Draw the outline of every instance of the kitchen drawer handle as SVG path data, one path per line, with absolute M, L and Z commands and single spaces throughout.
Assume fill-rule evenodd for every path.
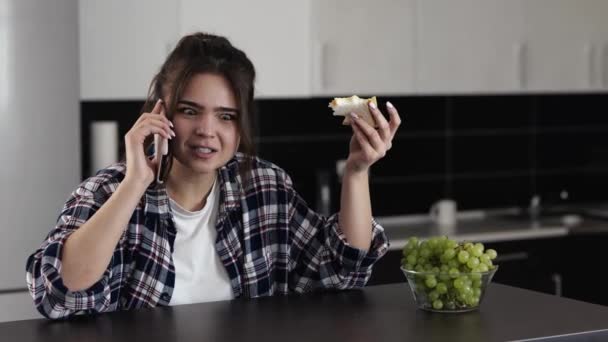
M 494 261 L 496 263 L 512 261 L 520 261 L 529 259 L 529 254 L 526 252 L 516 252 L 512 253 L 505 253 L 498 255 Z

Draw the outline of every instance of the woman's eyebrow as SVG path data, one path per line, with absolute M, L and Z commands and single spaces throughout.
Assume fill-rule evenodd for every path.
M 193 101 L 185 100 L 181 100 L 177 102 L 179 103 L 177 104 L 183 104 L 191 106 L 196 108 L 200 110 L 205 108 L 204 106 Z M 239 114 L 239 110 L 235 108 L 229 107 L 220 106 L 214 108 L 214 111 L 231 112 L 236 113 L 234 114 Z

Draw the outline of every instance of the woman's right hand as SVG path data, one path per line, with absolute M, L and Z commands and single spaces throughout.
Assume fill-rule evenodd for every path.
M 144 142 L 147 137 L 154 134 L 159 134 L 166 139 L 171 139 L 175 134 L 171 127 L 173 126 L 166 116 L 163 102 L 159 99 L 150 113 L 143 113 L 128 132 L 125 136 L 126 162 L 127 166 L 125 180 L 131 182 L 136 183 L 146 188 L 154 181 L 155 175 L 155 171 L 159 161 L 155 159 L 149 160 L 145 153 L 145 149 Z

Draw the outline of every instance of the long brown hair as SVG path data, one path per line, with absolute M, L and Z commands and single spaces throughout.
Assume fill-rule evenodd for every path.
M 141 113 L 150 112 L 158 99 L 169 99 L 169 103 L 165 103 L 167 117 L 172 120 L 177 107 L 177 103 L 193 76 L 202 73 L 213 73 L 221 75 L 228 80 L 236 99 L 239 112 L 237 120 L 240 142 L 238 151 L 243 153 L 247 156 L 253 156 L 255 152 L 252 129 L 252 117 L 255 113 L 254 94 L 255 68 L 244 52 L 235 47 L 224 37 L 201 32 L 197 32 L 183 37 L 169 55 L 152 81 L 148 92 L 148 96 Z M 246 180 L 244 176 L 251 166 L 250 158 L 245 158 L 245 162 L 241 164 L 240 174 L 244 181 Z M 172 166 L 173 154 L 169 147 L 169 164 L 162 177 L 165 181 Z M 153 137 L 148 137 L 144 144 L 147 152 L 153 143 Z

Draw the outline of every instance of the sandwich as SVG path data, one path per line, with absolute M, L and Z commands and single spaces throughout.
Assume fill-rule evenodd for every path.
M 367 122 L 371 127 L 378 127 L 369 108 L 369 102 L 374 103 L 377 107 L 377 101 L 375 96 L 367 99 L 354 95 L 350 97 L 335 98 L 329 103 L 329 107 L 334 110 L 333 116 L 344 116 L 345 118 L 342 123 L 344 125 L 350 125 L 351 123 L 350 113 L 354 113 Z

